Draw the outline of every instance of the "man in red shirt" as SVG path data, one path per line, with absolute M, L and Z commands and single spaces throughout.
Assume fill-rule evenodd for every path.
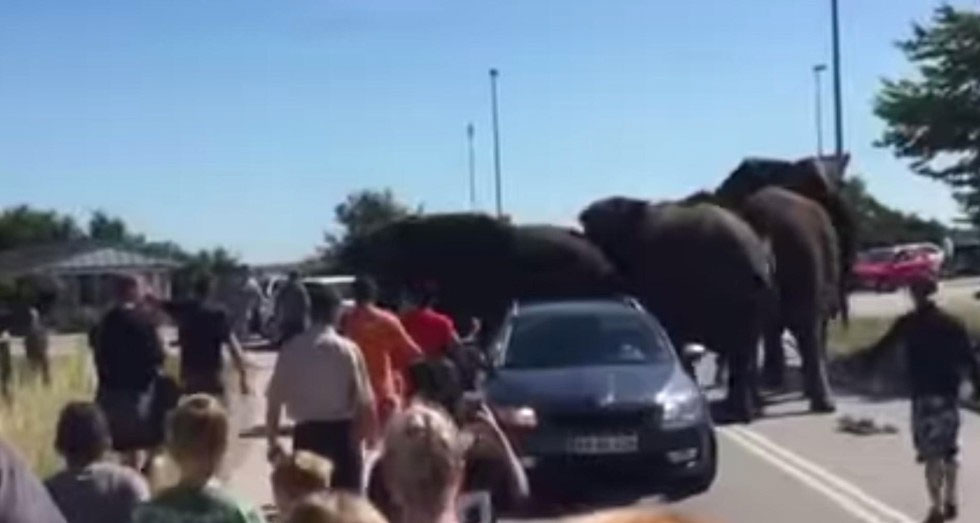
M 401 316 L 401 322 L 405 329 L 423 352 L 427 358 L 436 358 L 445 356 L 449 349 L 459 344 L 460 340 L 452 320 L 447 316 L 437 312 L 433 309 L 434 297 L 431 293 L 424 290 L 418 290 L 411 293 L 409 297 L 409 307 Z

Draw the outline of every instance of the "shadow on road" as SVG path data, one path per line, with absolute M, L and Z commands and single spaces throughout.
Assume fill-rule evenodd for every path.
M 265 438 L 267 429 L 264 424 L 260 424 L 245 428 L 239 432 L 239 438 L 250 439 Z M 293 432 L 293 428 L 290 426 L 285 427 L 280 427 L 279 432 L 279 436 L 282 437 L 291 436 Z
M 631 477 L 625 478 L 610 472 L 605 474 L 590 474 L 588 478 L 577 476 L 550 476 L 532 479 L 532 501 L 529 505 L 504 515 L 508 518 L 527 519 L 535 519 L 565 517 L 636 504 L 640 500 L 668 501 L 664 493 L 664 484 L 656 480 Z

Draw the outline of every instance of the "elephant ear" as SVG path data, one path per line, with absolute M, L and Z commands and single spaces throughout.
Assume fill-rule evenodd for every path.
M 739 165 L 723 182 L 718 188 L 716 192 L 725 205 L 738 206 L 748 197 L 759 189 L 772 185 L 781 185 L 780 180 L 784 174 L 793 170 L 793 164 L 784 160 L 760 158 L 750 158 L 742 161 Z

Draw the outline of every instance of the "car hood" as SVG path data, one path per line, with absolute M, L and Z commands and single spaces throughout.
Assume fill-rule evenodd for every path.
M 550 412 L 575 411 L 584 409 L 645 407 L 656 403 L 657 394 L 663 390 L 672 377 L 676 367 L 669 363 L 644 365 L 580 367 L 553 369 L 498 369 L 495 375 L 487 384 L 487 395 L 491 403 L 499 405 L 528 406 L 540 411 Z

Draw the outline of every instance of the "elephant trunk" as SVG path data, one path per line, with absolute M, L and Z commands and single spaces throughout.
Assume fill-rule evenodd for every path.
M 848 297 L 853 267 L 856 257 L 856 238 L 857 226 L 853 215 L 847 204 L 840 193 L 835 193 L 827 196 L 823 203 L 829 214 L 837 236 L 839 247 L 838 251 L 840 258 L 840 275 L 838 283 L 838 290 L 839 310 L 842 323 L 847 328 L 850 315 Z

